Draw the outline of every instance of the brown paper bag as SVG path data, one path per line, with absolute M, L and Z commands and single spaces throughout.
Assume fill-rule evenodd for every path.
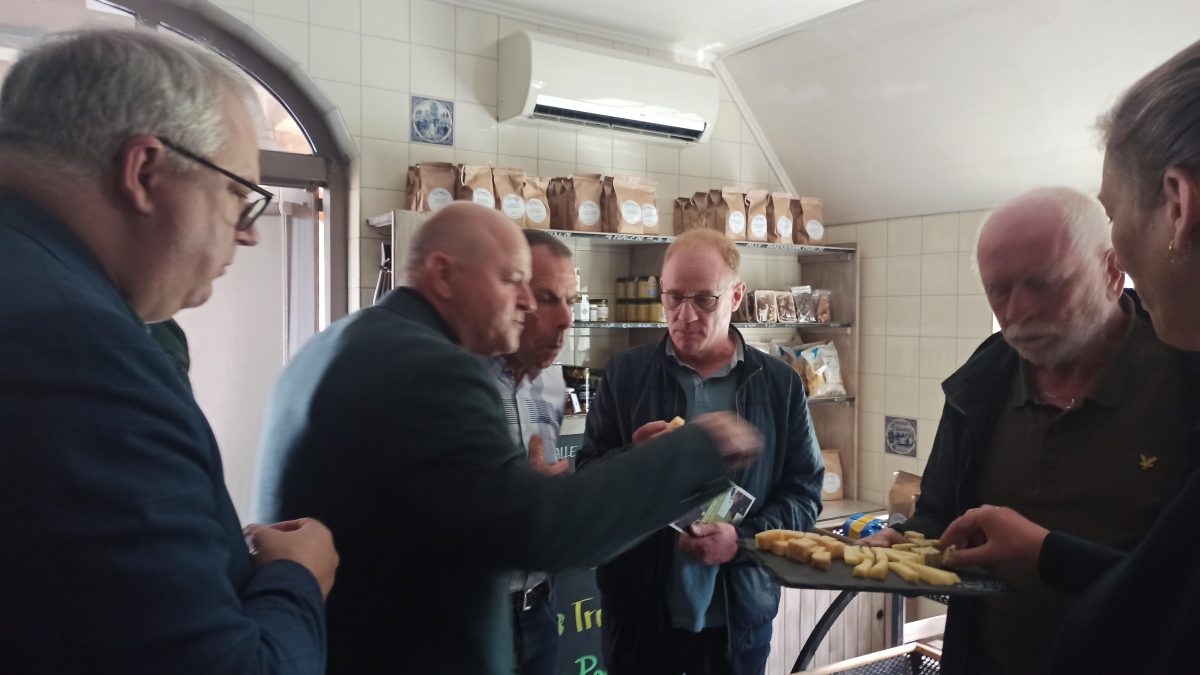
M 540 177 L 526 177 L 523 192 L 525 203 L 525 227 L 537 229 L 549 229 L 551 225 L 551 214 L 547 192 L 548 190 L 549 179 Z
M 767 242 L 769 233 L 767 213 L 769 194 L 767 190 L 753 190 L 746 193 L 745 199 L 747 214 L 747 230 L 748 240 L 754 242 Z
M 610 202 L 615 208 L 612 214 L 612 222 L 615 226 L 615 231 L 624 234 L 643 234 L 642 219 L 642 187 L 640 179 L 633 177 L 619 176 L 612 179 L 612 186 L 613 194 Z
M 496 190 L 491 166 L 463 165 L 461 169 L 461 177 L 460 184 L 467 199 L 477 204 L 493 209 L 497 209 Z
M 600 203 L 601 209 L 601 230 L 605 232 L 613 233 L 617 232 L 617 228 L 619 216 L 616 212 L 618 208 L 616 203 L 615 190 L 613 184 L 613 177 L 609 176 L 605 176 L 602 180 L 601 195 Z
M 652 235 L 662 234 L 657 203 L 657 185 L 653 183 L 641 182 L 639 192 L 642 215 L 642 228 L 643 234 Z
M 692 199 L 680 197 L 673 200 L 673 212 L 674 234 L 678 235 L 689 230 L 688 216 L 685 216 L 685 209 L 690 209 Z
M 840 452 L 836 450 L 822 450 L 825 467 L 824 483 L 822 489 L 822 500 L 826 502 L 840 500 L 845 497 L 843 474 L 842 466 L 840 460 Z
M 724 202 L 722 190 L 718 189 L 713 189 L 708 191 L 705 209 L 705 228 L 724 233 L 725 231 L 725 225 L 718 211 Z
M 419 188 L 420 182 L 419 169 L 415 166 L 408 166 L 407 173 L 404 209 L 410 211 L 414 211 L 418 210 Z
M 793 230 L 793 244 L 809 244 L 810 241 L 803 225 L 804 221 L 804 213 L 800 199 L 791 199 L 790 208 L 792 216 Z
M 445 163 L 422 163 L 417 166 L 418 171 L 417 210 L 424 212 L 430 212 L 437 211 L 454 201 L 456 186 L 458 182 L 454 164 Z
M 727 237 L 735 241 L 746 241 L 746 225 L 745 196 L 740 188 L 723 188 L 722 193 L 722 201 L 718 206 L 717 212 Z
M 790 205 L 791 197 L 787 193 L 778 192 L 770 194 L 767 213 L 768 227 L 768 242 L 793 244 L 793 224 Z
M 920 486 L 921 482 L 921 476 L 902 471 L 896 471 L 893 484 L 889 492 L 889 512 L 891 516 L 890 522 L 903 522 L 894 517 L 898 514 L 906 520 L 912 517 L 915 511 L 916 502 L 921 492 Z
M 811 197 L 801 197 L 800 201 L 804 217 L 804 230 L 810 243 L 819 244 L 823 242 L 825 237 L 825 231 L 823 211 L 823 204 L 820 199 Z
M 570 182 L 571 186 L 570 190 L 573 222 L 571 229 L 578 231 L 601 232 L 601 216 L 602 176 L 598 174 L 576 174 L 571 177 Z
M 496 196 L 501 212 L 520 227 L 526 227 L 526 210 L 524 192 L 524 188 L 526 180 L 525 172 L 520 169 L 497 168 L 492 171 L 496 192 Z

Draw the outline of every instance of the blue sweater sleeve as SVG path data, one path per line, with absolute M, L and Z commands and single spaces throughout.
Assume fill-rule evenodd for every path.
M 20 328 L 0 328 L 0 428 L 6 429 L 0 448 L 7 464 L 0 474 L 0 502 L 6 515 L 0 522 L 0 626 L 0 654 L 18 672 L 317 674 L 324 670 L 324 608 L 315 578 L 298 563 L 279 561 L 254 569 L 222 478 L 220 458 L 206 422 L 158 349 L 127 314 L 82 303 L 68 311 L 69 325 L 57 311 L 34 317 Z

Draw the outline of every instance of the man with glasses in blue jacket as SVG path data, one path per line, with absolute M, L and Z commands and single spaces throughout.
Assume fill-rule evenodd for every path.
M 741 524 L 696 524 L 683 534 L 666 527 L 597 569 L 604 615 L 602 631 L 605 664 L 612 675 L 651 674 L 763 673 L 769 651 L 772 625 L 779 603 L 779 587 L 737 549 L 736 540 L 772 528 L 809 530 L 820 511 L 824 467 L 807 407 L 803 382 L 790 367 L 747 346 L 741 334 L 731 324 L 732 314 L 746 295 L 745 285 L 736 276 L 741 257 L 735 245 L 720 233 L 698 229 L 679 236 L 666 251 L 661 278 L 661 300 L 666 313 L 669 334 L 658 342 L 626 350 L 611 359 L 588 415 L 585 442 L 575 461 L 582 472 L 621 451 L 637 452 L 636 443 L 669 431 L 669 420 L 721 410 L 735 411 L 763 435 L 763 454 L 732 479 L 756 499 Z

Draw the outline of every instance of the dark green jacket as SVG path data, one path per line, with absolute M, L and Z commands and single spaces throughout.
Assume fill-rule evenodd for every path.
M 517 569 L 556 570 L 594 565 L 629 541 L 661 527 L 701 499 L 700 486 L 726 474 L 714 445 L 699 427 L 687 427 L 583 474 L 544 478 L 528 467 L 524 452 L 511 441 L 494 383 L 477 360 L 455 344 L 454 336 L 422 296 L 403 288 L 316 336 L 284 371 L 268 414 L 259 493 L 259 517 L 271 520 L 313 515 L 331 527 L 342 561 L 328 605 L 329 673 L 508 674 L 513 666 L 507 571 Z

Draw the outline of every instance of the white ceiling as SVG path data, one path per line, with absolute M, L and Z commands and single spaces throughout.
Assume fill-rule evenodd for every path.
M 540 24 L 554 26 L 606 39 L 641 45 L 663 50 L 691 54 L 700 49 L 713 53 L 730 53 L 804 22 L 860 1 L 856 0 L 705 0 L 448 0 L 456 4 L 471 6 Z
M 728 73 L 796 191 L 825 199 L 827 219 L 835 223 L 990 207 L 1032 186 L 1064 183 L 1092 192 L 1098 188 L 1101 156 L 1094 122 L 1120 92 L 1152 67 L 1200 37 L 1200 1 L 1181 0 L 869 0 L 771 41 L 725 58 Z

